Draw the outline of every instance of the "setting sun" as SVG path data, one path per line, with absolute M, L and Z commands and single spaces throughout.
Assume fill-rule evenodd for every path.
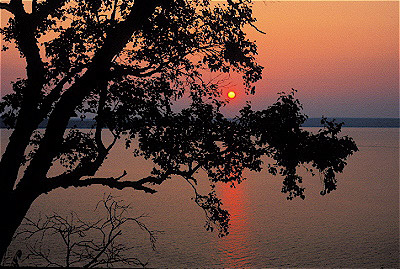
M 229 93 L 227 94 L 230 99 L 234 99 L 236 95 L 237 94 L 233 91 L 229 91 L 231 92 L 227 92 Z

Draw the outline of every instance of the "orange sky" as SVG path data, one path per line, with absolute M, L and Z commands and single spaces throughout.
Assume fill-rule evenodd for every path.
M 242 91 L 242 84 L 233 74 L 231 88 L 237 92 L 237 96 L 224 110 L 227 116 L 233 116 L 239 108 L 243 106 L 246 100 L 251 100 L 254 108 L 262 109 L 271 104 L 277 97 L 276 93 L 294 88 L 299 91 L 297 96 L 304 105 L 304 111 L 311 117 L 329 116 L 340 117 L 398 117 L 399 91 L 399 2 L 368 2 L 342 1 L 338 2 L 326 1 L 315 2 L 311 1 L 300 2 L 288 1 L 279 2 L 257 1 L 254 5 L 254 14 L 258 20 L 256 26 L 268 34 L 263 35 L 252 29 L 248 29 L 250 39 L 256 40 L 259 50 L 258 60 L 265 67 L 262 81 L 257 83 L 257 92 L 255 96 L 245 96 Z M 10 91 L 9 81 L 24 75 L 23 61 L 15 56 L 15 49 L 1 54 L 2 96 Z M 2 24 L 5 20 L 4 11 L 2 11 Z
M 268 34 L 263 35 L 252 29 L 248 31 L 250 38 L 256 40 L 259 50 L 259 61 L 265 68 L 262 81 L 258 83 L 257 93 L 252 99 L 253 107 L 261 109 L 276 99 L 276 93 L 294 88 L 299 91 L 297 95 L 303 104 L 306 113 L 314 117 L 327 116 L 346 117 L 398 117 L 399 75 L 399 2 L 331 2 L 327 1 L 315 2 L 285 2 L 255 2 L 253 11 L 258 21 L 255 25 Z M 244 105 L 244 95 L 236 97 L 234 106 Z M 241 86 L 238 82 L 237 87 L 240 92 Z

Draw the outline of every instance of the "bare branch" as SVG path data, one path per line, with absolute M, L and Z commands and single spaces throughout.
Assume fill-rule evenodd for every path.
M 139 220 L 144 216 L 134 217 L 126 217 L 131 206 L 123 204 L 123 200 L 116 200 L 112 195 L 106 195 L 97 205 L 95 211 L 98 209 L 98 205 L 101 204 L 106 213 L 105 217 L 91 223 L 81 220 L 73 211 L 68 218 L 55 214 L 44 219 L 39 218 L 37 221 L 26 219 L 22 230 L 17 236 L 28 234 L 28 237 L 22 237 L 27 244 L 29 253 L 23 261 L 31 258 L 48 266 L 68 267 L 73 266 L 88 268 L 96 267 L 100 265 L 120 265 L 125 264 L 133 266 L 141 266 L 145 267 L 148 262 L 144 263 L 137 258 L 127 256 L 126 253 L 133 248 L 117 242 L 120 237 L 123 233 L 125 225 L 129 222 L 136 224 L 139 228 L 149 234 L 151 245 L 154 251 L 154 244 L 156 239 L 156 234 L 162 232 L 151 230 L 143 223 Z M 60 239 L 65 253 L 63 264 L 59 261 L 55 262 L 50 249 L 43 249 L 44 241 L 49 239 Z M 34 245 L 30 244 L 33 239 Z M 21 257 L 22 253 L 20 251 L 19 258 Z M 87 238 L 90 234 L 91 238 Z
M 119 230 L 116 234 L 109 238 L 108 242 L 106 243 L 98 253 L 90 262 L 83 266 L 83 268 L 88 268 L 97 262 L 101 255 L 107 250 L 110 245 L 116 238 L 122 234 L 121 230 L 120 232 Z M 111 233 L 113 230 L 110 231 L 110 232 Z
M 249 23 L 250 25 L 251 26 L 257 31 L 263 34 L 267 34 L 261 30 L 256 26 L 252 23 Z

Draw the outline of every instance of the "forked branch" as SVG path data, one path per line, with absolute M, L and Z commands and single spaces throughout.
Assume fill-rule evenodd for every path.
M 137 225 L 140 229 L 148 234 L 151 245 L 154 251 L 157 234 L 162 232 L 150 230 L 141 220 L 144 216 L 134 217 L 127 217 L 131 208 L 130 206 L 110 195 L 105 196 L 97 205 L 95 211 L 103 209 L 105 213 L 105 217 L 91 222 L 85 221 L 78 217 L 76 213 L 72 212 L 69 216 L 63 217 L 57 214 L 34 220 L 26 218 L 21 230 L 16 235 L 16 239 L 20 238 L 28 243 L 27 246 L 28 254 L 22 261 L 22 266 L 25 260 L 30 259 L 40 263 L 36 265 L 48 266 L 67 267 L 74 266 L 86 268 L 91 268 L 103 265 L 120 265 L 140 266 L 145 267 L 148 262 L 143 262 L 135 257 L 128 257 L 127 252 L 134 248 L 118 242 L 121 237 L 124 233 L 128 224 L 132 224 Z M 61 259 L 56 260 L 54 254 L 45 245 L 45 240 L 57 240 L 57 237 L 60 242 L 65 256 Z M 22 253 L 19 249 L 20 257 Z

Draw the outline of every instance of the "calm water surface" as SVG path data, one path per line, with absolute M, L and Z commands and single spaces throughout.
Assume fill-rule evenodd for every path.
M 143 214 L 149 215 L 144 221 L 151 229 L 164 231 L 158 238 L 156 251 L 152 250 L 145 234 L 136 227 L 132 226 L 124 233 L 123 242 L 135 247 L 131 255 L 149 262 L 149 267 L 356 267 L 361 268 L 391 267 L 395 268 L 399 266 L 399 129 L 389 128 L 345 128 L 343 133 L 352 136 L 358 144 L 360 151 L 350 158 L 343 174 L 338 175 L 338 189 L 325 197 L 318 194 L 323 187 L 319 177 L 303 173 L 307 199 L 286 200 L 286 196 L 280 192 L 282 179 L 265 173 L 247 173 L 248 179 L 236 188 L 231 188 L 227 185 L 218 185 L 218 194 L 231 214 L 231 227 L 229 236 L 219 239 L 216 233 L 206 232 L 204 228 L 204 214 L 191 199 L 193 195 L 190 186 L 181 179 L 175 178 L 157 187 L 158 192 L 152 195 L 132 190 L 115 191 L 102 187 L 60 189 L 40 197 L 33 205 L 28 215 L 33 218 L 51 213 L 66 214 L 72 210 L 84 219 L 89 220 L 99 216 L 93 210 L 96 204 L 106 192 L 118 195 L 133 207 L 133 214 L 137 216 Z M 122 144 L 113 150 L 109 159 L 99 172 L 100 176 L 119 176 L 125 169 L 133 180 L 147 175 L 152 168 L 151 163 L 141 160 L 132 160 Z M 46 244 L 52 251 L 62 253 L 61 245 L 50 240 Z M 16 249 L 24 248 L 24 242 L 16 240 L 9 250 L 14 253 Z M 10 132 L 6 130 L 1 130 L 3 144 L 7 140 Z M 57 174 L 58 170 L 56 166 L 50 173 Z M 319 128 L 307 128 L 315 131 Z

